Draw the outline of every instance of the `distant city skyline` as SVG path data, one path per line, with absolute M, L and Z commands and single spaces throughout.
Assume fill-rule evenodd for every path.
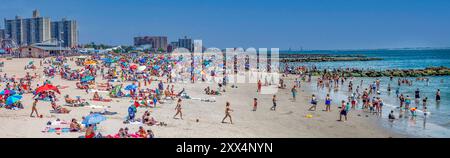
M 50 17 L 52 21 L 65 18 L 76 20 L 78 24 L 79 41 L 82 45 L 91 42 L 114 45 L 133 45 L 133 38 L 139 36 L 167 36 L 170 43 L 186 36 L 196 39 L 202 39 L 205 47 L 216 47 L 221 49 L 234 47 L 277 48 L 298 50 L 302 48 L 306 50 L 351 49 L 401 48 L 418 47 L 450 47 L 450 2 L 446 0 L 350 0 L 343 1 L 333 0 L 300 0 L 296 1 L 286 0 L 245 0 L 241 1 L 227 0 L 216 0 L 212 1 L 200 0 L 154 0 L 150 1 L 134 0 L 121 1 L 117 0 L 43 0 L 39 1 L 19 0 L 0 0 L 0 29 L 4 29 L 4 19 L 12 19 L 16 16 L 28 17 L 33 10 L 38 9 L 42 17 Z

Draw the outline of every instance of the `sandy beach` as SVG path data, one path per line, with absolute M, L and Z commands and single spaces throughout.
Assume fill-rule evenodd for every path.
M 111 102 L 88 102 L 92 105 L 107 107 L 108 111 L 117 112 L 117 115 L 107 116 L 107 120 L 100 123 L 97 131 L 105 135 L 118 133 L 119 128 L 129 127 L 130 132 L 137 132 L 139 126 L 152 130 L 157 138 L 271 138 L 315 138 L 324 137 L 328 138 L 365 137 L 385 138 L 392 137 L 405 137 L 380 127 L 374 118 L 357 116 L 362 113 L 358 111 L 350 112 L 348 122 L 337 122 L 339 115 L 337 105 L 332 106 L 331 112 L 321 111 L 325 107 L 319 103 L 318 110 L 314 112 L 308 111 L 311 92 L 300 87 L 297 99 L 294 103 L 291 99 L 290 87 L 294 84 L 293 78 L 284 78 L 288 88 L 279 90 L 277 94 L 277 111 L 270 111 L 272 95 L 263 95 L 256 92 L 257 84 L 237 84 L 238 88 L 227 87 L 227 92 L 215 97 L 216 102 L 204 102 L 199 100 L 189 99 L 183 99 L 183 116 L 184 120 L 172 118 L 175 113 L 176 101 L 169 101 L 164 104 L 160 104 L 155 108 L 138 108 L 136 116 L 140 118 L 145 111 L 149 110 L 154 118 L 158 121 L 166 122 L 167 126 L 132 125 L 123 123 L 127 114 L 127 108 L 134 102 L 128 98 L 115 99 Z M 17 110 L 10 110 L 0 107 L 0 138 L 76 138 L 84 135 L 84 132 L 74 132 L 57 134 L 42 132 L 48 121 L 53 121 L 58 118 L 69 122 L 73 117 L 79 120 L 91 112 L 102 111 L 102 108 L 96 109 L 81 107 L 65 107 L 72 111 L 68 114 L 56 114 L 50 113 L 51 107 L 49 102 L 40 101 L 37 106 L 39 114 L 43 114 L 43 118 L 30 117 L 33 94 L 24 94 L 22 101 L 25 109 Z M 51 81 L 53 85 L 70 86 L 60 90 L 62 95 L 57 95 L 57 105 L 64 105 L 64 95 L 77 96 L 86 99 L 92 98 L 93 93 L 86 94 L 85 90 L 77 89 L 75 85 L 76 81 L 69 81 L 61 79 L 59 75 L 49 79 L 43 77 L 43 67 L 38 64 L 40 59 L 19 58 L 5 61 L 2 74 L 15 75 L 22 78 L 28 71 L 32 74 L 37 73 L 42 77 L 34 81 L 33 85 L 40 84 L 47 79 Z M 194 84 L 190 83 L 174 83 L 176 93 L 183 88 L 193 98 L 211 98 L 202 91 L 207 86 L 217 88 L 215 84 L 198 82 Z M 231 102 L 232 114 L 234 124 L 222 123 L 226 101 Z M 37 70 L 24 70 L 24 66 L 33 59 L 37 65 Z M 252 111 L 253 98 L 258 98 L 258 111 Z M 101 96 L 109 98 L 107 92 L 99 92 Z M 76 68 L 74 61 L 69 61 L 71 67 Z M 157 83 L 153 82 L 148 87 L 155 88 Z M 106 83 L 100 77 L 95 82 Z M 309 113 L 313 118 L 306 118 Z M 306 84 L 315 84 L 311 82 Z

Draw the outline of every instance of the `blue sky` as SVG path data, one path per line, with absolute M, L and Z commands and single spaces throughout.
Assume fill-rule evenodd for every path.
M 53 21 L 64 17 L 77 20 L 79 24 L 80 43 L 91 42 L 113 44 L 132 44 L 132 37 L 142 35 L 166 35 L 172 41 L 185 35 L 198 39 L 202 39 L 205 46 L 222 48 L 235 47 L 242 47 L 294 49 L 351 49 L 374 48 L 427 47 L 450 47 L 450 1 L 445 0 L 283 0 L 0 0 L 0 18 L 12 19 L 16 15 L 29 18 L 33 9 L 39 9 L 42 16 L 50 17 Z M 0 26 L 4 25 L 2 19 Z

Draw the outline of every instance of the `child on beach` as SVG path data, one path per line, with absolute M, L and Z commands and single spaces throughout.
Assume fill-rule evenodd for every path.
M 296 101 L 296 96 L 297 90 L 295 84 L 291 90 L 292 95 L 293 99 L 293 101 Z
M 394 111 L 392 109 L 388 117 L 389 121 L 393 122 L 395 119 Z
M 311 100 L 311 105 L 312 105 L 309 109 L 309 111 L 315 111 L 317 106 L 317 100 L 314 94 L 313 93 Z
M 276 104 L 277 99 L 276 101 L 276 95 L 273 95 L 272 102 L 273 102 L 273 106 L 272 106 L 271 110 L 275 111 L 276 110 L 277 102 Z
M 258 105 L 257 100 L 257 98 L 254 98 L 253 106 L 253 110 L 251 111 L 256 111 L 257 109 L 257 103 Z
M 330 112 L 331 110 L 331 103 L 332 99 L 331 99 L 329 94 L 328 93 L 325 99 L 325 101 L 326 109 L 324 111 Z
M 175 120 L 176 118 L 176 117 L 179 113 L 180 115 L 181 120 L 183 120 L 182 115 L 182 113 L 181 108 L 182 110 L 181 105 L 181 100 L 182 102 L 181 98 L 179 98 L 177 104 L 175 108 L 176 112 L 176 113 L 173 117 Z

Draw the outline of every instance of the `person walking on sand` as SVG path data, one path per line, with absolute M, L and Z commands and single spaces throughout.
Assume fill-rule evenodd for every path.
M 277 102 L 276 104 L 277 99 L 276 101 L 276 95 L 273 95 L 272 102 L 273 102 L 273 106 L 272 106 L 271 110 L 275 111 L 276 110 Z
M 35 99 L 32 106 L 32 111 L 30 115 L 30 117 L 33 117 L 33 113 L 35 112 L 38 118 L 39 116 L 36 106 L 38 102 L 38 99 Z
M 324 111 L 330 112 L 331 110 L 331 103 L 332 99 L 331 99 L 329 94 L 328 93 L 325 99 L 325 101 L 326 109 Z
M 227 123 L 225 122 L 224 122 L 227 117 L 231 118 L 230 119 L 230 123 L 233 124 L 231 114 L 230 116 L 230 112 L 234 111 L 230 108 L 230 103 L 228 102 L 226 102 L 225 115 L 224 119 L 223 117 L 222 123 Z
M 316 111 L 317 104 L 317 100 L 314 94 L 313 94 L 311 100 L 310 104 L 311 102 L 311 108 L 310 106 L 309 111 Z
M 260 93 L 261 93 L 261 89 L 262 85 L 261 80 L 258 80 L 257 87 L 257 92 Z
M 179 113 L 180 115 L 180 117 L 183 121 L 182 114 L 181 108 L 182 110 L 181 105 L 181 100 L 182 102 L 181 97 L 180 100 L 179 98 L 176 106 L 175 109 L 177 111 L 175 115 L 174 114 L 173 118 L 176 119 L 176 117 Z
M 291 90 L 293 99 L 293 101 L 296 101 L 296 96 L 297 90 L 295 84 Z
M 254 98 L 253 106 L 253 110 L 251 111 L 256 111 L 257 110 L 257 106 L 258 102 L 257 103 L 257 98 Z
M 350 109 L 347 109 L 347 105 L 345 101 L 343 100 L 341 105 L 341 109 L 339 119 L 338 121 L 342 121 L 342 116 L 346 117 L 345 118 L 344 122 L 347 121 L 347 117 L 348 111 Z

